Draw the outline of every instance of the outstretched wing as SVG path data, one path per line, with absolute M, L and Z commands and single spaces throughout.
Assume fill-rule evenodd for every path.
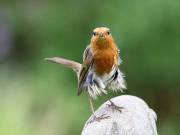
M 78 93 L 76 94 L 80 95 L 82 93 L 83 89 L 83 85 L 86 80 L 86 78 L 88 74 L 89 70 L 91 67 L 93 63 L 93 58 L 91 50 L 90 45 L 88 45 L 85 50 L 83 56 L 83 61 L 82 68 L 79 75 L 78 84 Z

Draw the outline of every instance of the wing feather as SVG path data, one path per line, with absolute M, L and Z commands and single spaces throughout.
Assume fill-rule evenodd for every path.
M 84 88 L 83 85 L 86 80 L 89 70 L 91 67 L 93 63 L 93 58 L 91 50 L 90 45 L 88 45 L 85 50 L 83 56 L 83 60 L 82 69 L 81 69 L 78 81 L 78 93 L 77 93 L 79 96 L 82 92 Z

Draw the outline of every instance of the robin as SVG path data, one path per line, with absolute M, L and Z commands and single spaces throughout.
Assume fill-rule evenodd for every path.
M 93 115 L 94 115 L 94 119 L 91 121 L 98 121 L 105 118 L 109 117 L 104 115 L 97 117 L 95 116 L 94 112 L 94 108 L 92 103 L 92 99 L 95 99 L 103 94 L 107 94 L 107 90 L 120 91 L 122 92 L 126 87 L 123 73 L 120 71 L 119 67 L 121 63 L 121 60 L 119 55 L 120 51 L 117 46 L 110 32 L 110 29 L 105 27 L 94 28 L 90 44 L 87 46 L 84 52 L 83 57 L 83 64 L 81 65 L 80 63 L 62 58 L 57 57 L 51 58 L 46 58 L 45 60 L 64 65 L 69 68 L 73 69 L 75 71 L 78 78 L 78 95 L 79 95 L 84 91 L 88 92 L 88 97 Z M 110 100 L 109 99 L 110 104 L 108 106 L 121 112 L 122 107 L 117 106 Z
M 78 83 L 78 95 L 79 95 L 84 91 L 88 92 L 88 96 L 93 114 L 94 114 L 94 110 L 92 102 L 92 99 L 95 99 L 103 94 L 107 94 L 107 90 L 120 91 L 122 92 L 126 87 L 123 73 L 120 71 L 119 67 L 121 62 L 120 55 L 120 51 L 117 46 L 112 36 L 109 28 L 105 27 L 98 27 L 93 30 L 91 41 L 89 45 L 86 48 L 83 55 L 83 62 L 82 67 L 79 74 Z M 114 104 L 111 100 L 110 105 L 119 110 L 122 109 Z

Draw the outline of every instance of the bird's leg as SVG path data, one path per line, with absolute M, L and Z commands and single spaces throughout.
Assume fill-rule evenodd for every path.
M 109 99 L 110 104 L 108 104 L 108 107 L 110 107 L 114 110 L 116 110 L 120 112 L 121 113 L 123 108 L 124 107 L 122 107 L 115 105 L 115 103 L 110 100 Z
M 96 121 L 100 122 L 102 119 L 106 119 L 110 117 L 109 116 L 105 116 L 105 114 L 99 115 L 101 116 L 96 116 L 95 113 L 92 101 L 91 97 L 90 97 L 88 93 L 88 97 L 91 109 L 93 117 L 88 123 L 91 123 Z
M 94 109 L 91 97 L 90 97 L 88 93 L 89 104 L 90 103 L 91 110 L 94 116 Z

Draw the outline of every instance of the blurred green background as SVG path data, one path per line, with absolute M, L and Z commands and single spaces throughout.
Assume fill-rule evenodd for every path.
M 63 0 L 59 1 L 53 0 L 13 0 L 9 1 L 0 1 L 0 135 L 76 135 L 80 134 L 84 124 L 91 113 L 86 95 L 84 94 L 78 97 L 76 94 L 77 82 L 75 74 L 72 71 L 61 66 L 43 61 L 43 58 L 48 57 L 59 56 L 82 62 L 82 54 L 85 47 L 90 41 L 92 30 L 96 27 L 101 26 L 105 26 L 109 27 L 121 51 L 121 57 L 123 61 L 121 69 L 125 74 L 128 88 L 124 94 L 129 94 L 138 96 L 142 98 L 147 102 L 149 106 L 155 110 L 158 116 L 158 121 L 157 123 L 159 135 L 176 135 L 180 134 L 180 86 L 179 88 L 180 76 L 180 0 L 118 0 L 111 1 L 109 0 L 100 1 L 76 0 L 77 1 Z M 95 101 L 96 108 L 108 98 L 122 94 L 115 94 L 111 93 L 105 97 L 102 97 Z

